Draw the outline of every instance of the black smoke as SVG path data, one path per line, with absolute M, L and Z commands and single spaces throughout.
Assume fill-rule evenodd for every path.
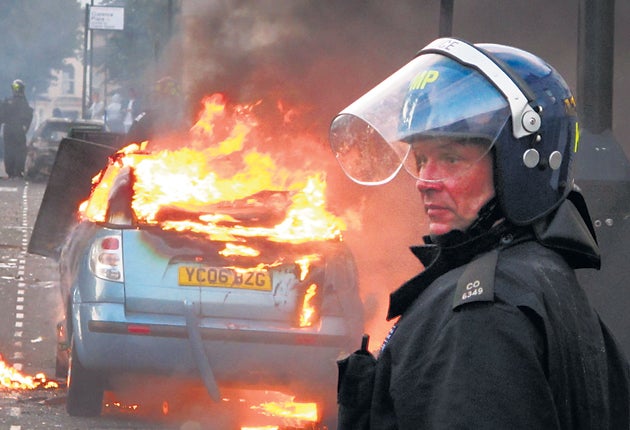
M 263 0 L 259 1 L 231 0 L 199 1 L 182 2 L 180 18 L 175 28 L 180 32 L 164 63 L 169 70 L 176 70 L 184 83 L 192 112 L 203 95 L 220 91 L 238 103 L 264 99 L 262 106 L 273 112 L 272 100 L 282 99 L 288 106 L 300 106 L 299 128 L 318 137 L 318 148 L 288 147 L 286 150 L 302 152 L 305 158 L 320 157 L 326 166 L 330 166 L 331 156 L 327 147 L 327 128 L 334 115 L 413 57 L 416 51 L 438 36 L 440 0 L 404 1 Z M 360 223 L 352 226 L 346 237 L 356 250 L 366 305 L 379 334 L 386 332 L 384 317 L 388 293 L 407 277 L 421 268 L 405 248 L 410 245 L 420 243 L 425 221 L 411 180 L 403 177 L 384 187 L 366 188 L 352 184 L 336 167 L 330 169 L 329 184 L 332 205 L 341 211 L 351 208 L 359 214 Z M 513 2 L 490 0 L 454 1 L 453 36 L 476 42 L 490 42 L 511 45 L 533 52 L 549 62 L 562 74 L 575 93 L 577 74 L 578 2 L 573 0 Z M 627 103 L 630 71 L 630 57 L 625 54 L 625 42 L 629 37 L 630 1 L 616 3 L 613 131 L 623 148 L 628 152 L 630 123 L 623 118 Z

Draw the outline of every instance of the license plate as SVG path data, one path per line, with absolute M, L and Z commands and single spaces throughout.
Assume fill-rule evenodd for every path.
M 240 270 L 224 267 L 204 267 L 180 266 L 178 272 L 178 277 L 179 285 L 184 286 L 190 286 L 213 287 L 243 289 L 266 291 L 271 291 L 272 287 L 270 274 L 266 271 L 262 270 L 246 269 Z

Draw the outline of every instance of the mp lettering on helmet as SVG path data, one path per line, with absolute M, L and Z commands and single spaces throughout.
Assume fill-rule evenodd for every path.
M 435 70 L 425 70 L 414 77 L 410 84 L 409 89 L 412 90 L 424 89 L 427 84 L 435 82 L 439 77 L 439 72 Z

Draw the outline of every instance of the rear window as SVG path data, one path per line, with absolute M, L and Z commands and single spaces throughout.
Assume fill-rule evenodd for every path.
M 39 134 L 40 137 L 47 140 L 60 140 L 67 137 L 71 124 L 69 123 L 46 123 Z
M 45 122 L 37 135 L 43 139 L 54 141 L 59 141 L 69 136 L 70 132 L 74 130 L 79 132 L 102 131 L 104 127 L 101 124 L 76 122 Z

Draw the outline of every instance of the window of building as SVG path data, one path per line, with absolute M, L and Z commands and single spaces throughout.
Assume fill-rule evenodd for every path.
M 73 66 L 69 64 L 62 67 L 62 94 L 66 95 L 70 95 L 75 93 L 75 70 Z

